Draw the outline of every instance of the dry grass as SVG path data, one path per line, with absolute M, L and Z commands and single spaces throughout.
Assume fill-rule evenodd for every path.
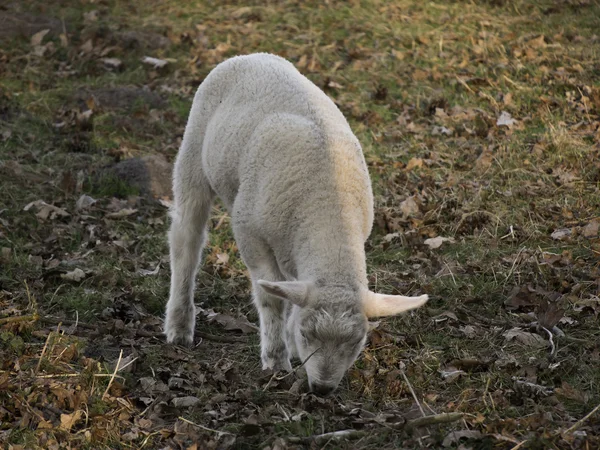
M 220 2 L 155 0 L 138 4 L 110 0 L 88 3 L 26 1 L 0 11 L 12 18 L 0 33 L 0 248 L 0 443 L 21 448 L 119 448 L 441 448 L 596 448 L 599 443 L 599 238 L 597 229 L 600 173 L 599 5 L 588 1 L 399 2 Z M 171 161 L 178 148 L 194 89 L 216 64 L 231 55 L 258 51 L 275 52 L 287 58 L 335 100 L 362 142 L 377 197 L 375 230 L 367 245 L 370 282 L 377 290 L 393 293 L 427 292 L 433 300 L 422 311 L 382 322 L 371 334 L 366 351 L 343 381 L 338 397 L 323 400 L 302 393 L 302 379 L 260 373 L 257 335 L 232 335 L 217 323 L 201 320 L 201 339 L 192 351 L 166 346 L 160 334 L 160 319 L 168 291 L 165 208 L 126 181 L 117 182 L 102 171 L 121 160 L 152 153 Z M 239 321 L 257 319 L 250 301 L 249 284 L 224 212 L 217 206 L 204 268 L 198 278 L 197 303 Z M 463 417 L 459 422 L 414 427 L 422 417 Z M 48 213 L 24 205 L 40 199 L 66 212 Z M 167 59 L 169 63 L 160 70 L 141 63 L 143 55 Z M 77 209 L 76 202 L 84 192 L 98 200 L 86 210 Z M 455 239 L 434 250 L 424 240 L 438 236 Z M 50 28 L 40 44 L 32 45 L 31 34 Z M 128 209 L 138 211 L 115 221 L 106 215 Z M 103 58 L 118 58 L 117 69 Z

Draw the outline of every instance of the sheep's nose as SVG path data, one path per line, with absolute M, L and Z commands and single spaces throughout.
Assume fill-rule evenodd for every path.
M 313 384 L 315 385 L 311 385 L 311 391 L 321 396 L 327 396 L 331 394 L 335 389 L 335 386 L 328 385 L 324 384 Z

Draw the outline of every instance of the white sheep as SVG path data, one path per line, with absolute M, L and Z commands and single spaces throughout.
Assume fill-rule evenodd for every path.
M 164 331 L 168 342 L 189 345 L 193 342 L 195 323 L 194 280 L 206 236 L 206 227 L 214 196 L 218 195 L 230 213 L 233 230 L 241 255 L 251 274 L 254 298 L 260 319 L 262 364 L 264 369 L 291 370 L 290 356 L 304 360 L 311 390 L 325 396 L 336 388 L 347 369 L 353 364 L 366 340 L 368 317 L 388 316 L 419 307 L 427 301 L 427 295 L 412 297 L 376 294 L 368 291 L 364 245 L 373 223 L 373 199 L 369 175 L 359 142 L 333 101 L 286 60 L 268 53 L 234 57 L 218 65 L 201 84 L 195 96 L 174 172 L 174 204 L 169 235 L 172 278 Z

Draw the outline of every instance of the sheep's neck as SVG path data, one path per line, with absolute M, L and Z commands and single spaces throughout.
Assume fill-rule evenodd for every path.
M 337 223 L 335 227 L 327 227 L 317 223 L 311 225 L 305 224 L 306 233 L 300 233 L 295 250 L 296 271 L 298 280 L 319 280 L 327 284 L 359 284 L 367 287 L 365 252 L 363 239 L 348 230 L 350 226 L 342 221 Z

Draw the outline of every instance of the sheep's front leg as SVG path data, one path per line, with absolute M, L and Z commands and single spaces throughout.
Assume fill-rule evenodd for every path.
M 206 239 L 206 227 L 209 216 L 212 198 L 208 189 L 199 192 L 190 189 L 194 199 L 185 201 L 179 200 L 183 195 L 176 190 L 175 194 L 178 201 L 172 212 L 172 222 L 169 234 L 171 273 L 171 282 L 170 297 L 166 307 L 166 315 L 164 330 L 168 342 L 191 347 L 194 338 L 195 320 L 194 289 L 194 280 L 201 257 L 201 253 Z
M 257 308 L 260 320 L 261 346 L 261 357 L 263 366 L 263 370 L 270 369 L 292 371 L 290 356 L 284 340 L 285 326 L 284 320 L 286 306 L 283 300 L 274 297 L 267 294 L 254 282 L 254 301 Z
M 258 280 L 274 281 L 280 281 L 284 280 L 273 253 L 269 246 L 250 229 L 242 225 L 247 221 L 244 217 L 234 214 L 232 218 L 233 229 L 241 256 L 249 270 L 251 275 L 253 291 L 253 299 L 259 315 L 260 325 L 261 356 L 263 369 L 282 370 L 291 371 L 290 356 L 285 341 L 285 319 L 286 305 L 284 300 L 270 295 L 258 284 Z M 250 203 L 243 198 L 236 200 L 241 204 Z M 234 210 L 243 211 L 244 208 L 234 206 Z

